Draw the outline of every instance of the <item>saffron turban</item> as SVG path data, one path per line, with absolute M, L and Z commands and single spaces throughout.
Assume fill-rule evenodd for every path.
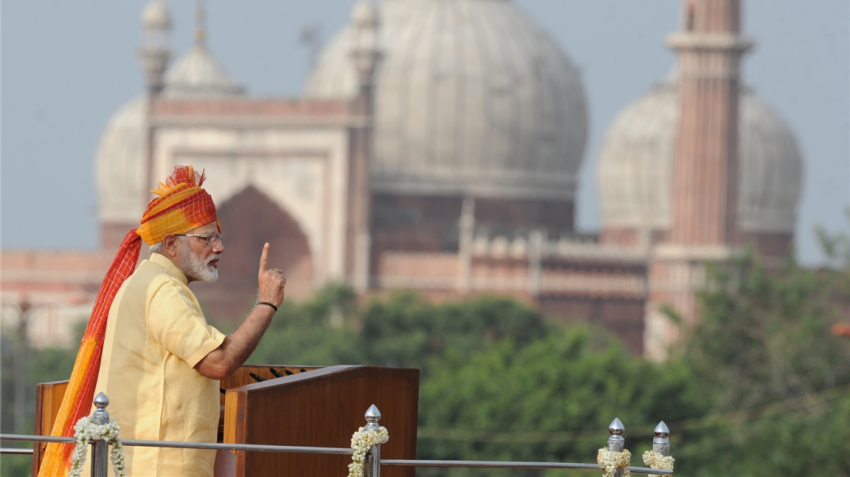
M 65 394 L 51 432 L 51 436 L 72 437 L 78 420 L 89 413 L 97 380 L 109 311 L 119 288 L 132 273 L 139 259 L 141 239 L 150 245 L 160 243 L 166 235 L 185 233 L 214 221 L 220 231 L 214 204 L 209 194 L 201 187 L 206 178 L 204 173 L 198 173 L 190 166 L 175 166 L 172 175 L 151 192 L 157 195 L 148 205 L 140 222 L 140 227 L 129 231 L 123 240 L 101 284 Z M 67 475 L 74 446 L 70 444 L 49 443 L 39 470 L 39 477 Z
M 201 188 L 205 178 L 205 174 L 194 172 L 192 166 L 181 167 L 177 165 L 172 176 L 167 179 L 165 183 L 160 183 L 158 189 L 150 191 L 160 196 L 150 202 L 142 218 L 138 233 L 149 246 L 161 242 L 166 234 L 181 234 L 197 228 L 211 222 L 217 222 L 215 206 L 210 195 Z M 220 233 L 220 224 L 218 228 Z

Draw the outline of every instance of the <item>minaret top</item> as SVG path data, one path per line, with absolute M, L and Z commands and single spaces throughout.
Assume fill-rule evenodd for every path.
M 713 34 L 719 33 L 736 34 L 741 32 L 741 0 L 683 0 L 683 30 L 696 33 Z
M 379 41 L 380 19 L 380 11 L 377 5 L 371 0 L 360 0 L 353 6 L 350 20 L 352 31 L 352 48 L 350 54 L 353 59 L 355 68 L 358 74 L 358 79 L 361 87 L 371 85 L 377 64 L 381 56 Z
M 152 0 L 144 9 L 142 15 L 142 25 L 145 30 L 152 30 L 167 31 L 171 29 L 172 23 L 171 15 L 169 9 L 163 0 Z
M 740 55 L 753 47 L 754 43 L 752 39 L 741 34 L 741 8 L 742 0 L 683 0 L 682 7 L 682 25 L 681 30 L 667 37 L 667 42 L 670 47 L 676 50 L 724 51 L 736 55 Z
M 143 39 L 139 54 L 146 77 L 147 88 L 150 95 L 158 95 L 162 87 L 163 74 L 168 65 L 171 55 L 169 36 L 172 24 L 171 15 L 167 6 L 163 0 L 151 0 L 145 7 L 142 13 L 142 21 Z
M 204 44 L 206 37 L 207 33 L 206 24 L 206 15 L 205 0 L 197 0 L 196 13 L 196 19 L 195 38 L 196 44 Z

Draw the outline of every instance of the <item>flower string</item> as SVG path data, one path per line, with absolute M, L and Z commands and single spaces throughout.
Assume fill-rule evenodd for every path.
M 112 448 L 110 455 L 116 477 L 126 477 L 125 458 L 121 441 L 118 435 L 120 428 L 112 417 L 107 424 L 97 425 L 88 416 L 84 416 L 76 423 L 74 437 L 76 444 L 68 477 L 80 477 L 86 460 L 88 446 L 92 441 L 105 440 Z
M 654 451 L 650 450 L 645 452 L 642 457 L 645 464 L 646 465 L 653 469 L 666 470 L 673 470 L 674 463 L 675 459 L 671 456 L 665 456 Z M 649 477 L 661 477 L 655 474 L 649 474 Z
M 625 468 L 629 466 L 631 459 L 631 453 L 626 448 L 621 452 L 610 451 L 606 448 L 601 448 L 598 452 L 597 461 L 599 465 L 603 467 L 604 473 L 604 477 L 614 477 L 617 469 L 620 468 L 624 469 L 623 475 L 626 476 L 630 475 L 630 471 Z
M 353 434 L 351 441 L 351 447 L 353 451 L 352 462 L 348 467 L 349 471 L 348 477 L 364 477 L 365 454 L 376 444 L 385 444 L 389 439 L 388 431 L 384 426 L 377 430 L 368 430 L 361 426 L 358 431 Z

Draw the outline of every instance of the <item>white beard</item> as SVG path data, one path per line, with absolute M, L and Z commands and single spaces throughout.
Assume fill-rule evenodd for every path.
M 218 277 L 218 269 L 208 264 L 213 260 L 220 259 L 221 254 L 216 254 L 205 261 L 201 256 L 194 253 L 187 242 L 181 241 L 182 253 L 179 263 L 179 267 L 184 274 L 192 281 L 196 281 L 215 282 Z

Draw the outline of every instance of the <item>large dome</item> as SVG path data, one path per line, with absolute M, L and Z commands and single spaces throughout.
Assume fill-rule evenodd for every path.
M 144 158 L 145 146 L 144 142 L 146 107 L 145 97 L 138 97 L 123 105 L 110 119 L 101 137 L 96 158 L 96 177 L 99 194 L 99 217 L 101 222 L 109 222 L 130 223 L 138 221 L 145 206 L 145 178 L 147 174 Z
M 674 72 L 652 90 L 622 111 L 610 127 L 601 149 L 597 170 L 603 228 L 638 228 L 665 229 L 670 226 L 673 159 L 679 110 L 676 76 Z M 749 232 L 774 232 L 787 233 L 793 231 L 802 182 L 802 159 L 793 134 L 782 117 L 747 87 L 740 89 L 739 144 L 739 173 L 738 216 L 740 229 Z
M 98 215 L 101 222 L 118 223 L 134 223 L 138 221 L 150 196 L 146 186 L 147 170 L 145 156 L 146 112 L 146 98 L 137 97 L 124 105 L 112 116 L 102 134 L 98 148 L 95 167 L 99 196 Z M 164 78 L 163 97 L 188 97 L 207 96 L 212 97 L 242 95 L 243 87 L 228 76 L 217 60 L 203 44 L 197 44 L 168 70 Z
M 578 71 L 546 33 L 508 0 L 386 0 L 381 7 L 381 44 L 383 58 L 376 77 L 375 110 L 375 139 L 371 182 L 375 191 L 435 195 L 469 195 L 485 197 L 543 198 L 573 199 L 577 184 L 577 176 L 584 150 L 587 128 L 585 97 Z M 322 52 L 305 88 L 309 97 L 327 99 L 352 98 L 357 89 L 351 56 L 351 28 L 346 26 Z

